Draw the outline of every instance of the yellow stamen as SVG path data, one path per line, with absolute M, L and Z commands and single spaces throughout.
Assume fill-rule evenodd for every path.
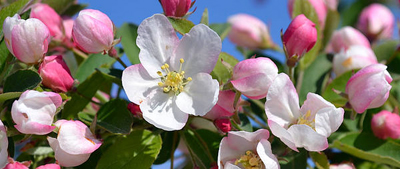
M 238 165 L 239 163 L 246 169 L 259 169 L 264 167 L 262 162 L 260 158 L 257 154 L 252 152 L 253 151 L 246 151 L 245 155 L 242 155 L 240 158 L 240 159 L 235 160 L 235 163 L 233 164 Z
M 184 63 L 184 59 L 180 59 L 180 67 L 178 72 L 169 70 L 169 65 L 167 64 L 162 65 L 161 68 L 165 72 L 165 76 L 161 71 L 158 71 L 157 73 L 161 78 L 161 82 L 158 83 L 158 86 L 163 87 L 163 91 L 166 93 L 172 91 L 177 95 L 182 92 L 183 92 L 184 88 L 188 82 L 189 82 L 193 79 L 191 77 L 185 78 L 185 73 L 186 72 L 182 71 L 182 64 Z
M 297 124 L 304 124 L 309 126 L 315 130 L 315 119 L 310 119 L 311 115 L 311 111 L 309 110 L 308 109 L 307 113 L 300 117 L 299 118 L 297 122 Z

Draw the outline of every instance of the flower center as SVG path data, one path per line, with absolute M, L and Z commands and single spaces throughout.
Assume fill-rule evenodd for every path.
M 309 111 L 308 109 L 307 113 L 302 116 L 298 118 L 297 124 L 304 124 L 310 126 L 311 128 L 315 130 L 315 119 L 310 119 L 311 113 L 310 109 Z
M 235 165 L 238 165 L 239 163 L 246 169 L 261 169 L 263 165 L 263 164 L 259 156 L 251 151 L 246 151 L 246 154 L 241 156 L 240 159 L 239 159 L 235 161 Z
M 192 79 L 191 77 L 185 78 L 184 74 L 186 73 L 183 71 L 182 70 L 182 64 L 184 63 L 184 59 L 180 59 L 180 67 L 178 72 L 169 70 L 169 65 L 167 64 L 163 64 L 165 65 L 161 66 L 161 69 L 165 71 L 166 75 L 163 75 L 161 71 L 158 71 L 157 73 L 161 78 L 161 82 L 158 83 L 158 87 L 159 86 L 163 88 L 163 92 L 165 93 L 174 92 L 176 96 L 177 95 L 182 92 L 187 83 L 191 81 Z

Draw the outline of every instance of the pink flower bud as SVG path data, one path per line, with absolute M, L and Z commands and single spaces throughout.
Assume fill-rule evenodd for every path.
M 386 110 L 382 110 L 382 111 L 374 115 L 371 121 L 371 127 L 375 136 L 382 139 L 393 138 L 391 139 L 396 139 L 400 138 L 400 116 L 396 113 L 392 113 Z
M 328 45 L 326 51 L 329 53 L 338 53 L 342 51 L 340 50 L 347 50 L 350 46 L 357 45 L 361 45 L 370 48 L 370 43 L 366 37 L 360 32 L 352 27 L 348 26 L 346 26 L 339 30 L 334 31 L 334 32 Z
M 362 32 L 369 38 L 374 41 L 377 38 L 383 38 L 381 39 L 391 38 L 392 36 L 393 31 L 394 27 L 394 20 L 395 22 L 394 16 L 390 10 L 388 8 L 381 4 L 376 3 L 368 6 L 369 7 L 364 8 L 360 15 L 357 26 L 358 29 Z
M 22 62 L 29 64 L 35 64 L 41 61 L 48 49 L 48 45 L 50 41 L 50 34 L 47 26 L 37 19 L 32 18 L 25 20 L 19 18 L 21 17 L 17 14 L 12 17 L 7 17 L 4 22 L 3 27 L 3 31 L 6 44 L 7 47 L 12 54 Z
M 64 18 L 63 21 L 63 23 L 65 34 L 66 39 L 69 41 L 72 39 L 72 32 L 74 21 L 72 18 Z
M 292 58 L 293 57 L 299 59 L 307 52 L 313 48 L 317 40 L 317 31 L 313 22 L 308 19 L 302 14 L 294 18 L 283 35 L 282 39 L 287 51 L 288 56 L 288 60 Z
M 316 14 L 317 13 L 319 25 L 321 30 L 324 28 L 326 18 L 328 11 L 327 6 L 325 4 L 324 0 L 309 0 L 310 4 L 312 5 L 315 10 Z M 294 7 L 295 0 L 289 0 L 288 5 L 289 14 L 293 17 L 291 18 L 295 17 L 293 15 L 293 5 Z
M 186 14 L 189 10 L 191 6 L 191 0 L 160 0 L 160 2 L 164 11 L 165 15 L 167 16 L 182 17 L 186 15 Z
M 14 127 L 20 132 L 25 134 L 29 134 L 44 135 L 49 133 L 56 127 L 52 125 L 54 116 L 58 107 L 62 105 L 62 100 L 61 96 L 56 93 L 50 92 L 40 92 L 32 90 L 27 90 L 22 94 L 18 100 L 14 101 L 11 111 L 12 119 L 16 124 Z
M 328 8 L 328 9 L 336 11 L 338 6 L 339 0 L 324 0 L 325 4 Z
M 260 57 L 259 58 L 249 59 L 244 60 L 235 65 L 231 82 L 234 87 L 244 95 L 249 98 L 254 99 L 258 99 L 265 98 L 267 94 L 269 87 L 272 83 L 272 82 L 278 74 L 278 69 L 274 62 L 268 58 Z
M 214 122 L 214 124 L 218 129 L 219 130 L 224 133 L 226 133 L 230 131 L 231 129 L 231 123 L 229 118 L 219 118 L 221 119 L 216 119 Z
M 60 169 L 60 166 L 57 164 L 45 164 L 47 165 L 42 165 L 36 168 L 37 169 Z
M 250 15 L 244 14 L 239 14 L 229 17 L 228 22 L 233 26 L 229 34 L 229 39 L 235 44 L 241 47 L 252 49 L 260 49 L 273 48 L 276 46 L 271 39 L 269 31 L 267 26 L 262 21 L 255 17 Z
M 30 164 L 31 166 L 31 161 L 25 161 L 21 162 L 15 161 L 11 158 L 8 158 L 8 162 L 10 162 L 2 169 L 29 169 Z
M 373 51 L 368 47 L 357 45 L 356 46 L 352 46 L 346 51 L 342 51 L 342 52 L 335 55 L 333 59 L 333 69 L 336 75 L 339 76 L 344 73 L 351 70 L 363 68 L 369 65 L 374 64 L 378 64 L 377 59 Z
M 86 161 L 87 161 L 90 156 L 90 154 L 96 150 L 101 146 L 102 142 L 94 136 L 86 125 L 79 121 L 69 120 L 70 121 L 64 120 L 60 120 L 55 123 L 58 129 L 58 133 L 57 138 L 47 137 L 48 142 L 55 153 L 55 158 L 58 162 L 59 165 L 66 167 L 72 167 L 80 165 Z
M 63 36 L 63 29 L 62 20 L 61 18 L 55 10 L 48 5 L 46 4 L 40 3 L 36 3 L 38 4 L 33 5 L 31 9 L 30 17 L 32 18 L 36 18 L 43 22 L 48 28 L 50 32 L 51 36 L 55 37 L 55 39 L 57 39 L 61 40 Z
M 349 101 L 353 109 L 358 113 L 363 113 L 366 109 L 371 108 L 376 108 L 381 106 L 385 103 L 388 98 L 390 90 L 392 86 L 390 84 L 392 80 L 390 75 L 387 70 L 386 71 L 387 66 L 380 64 L 374 64 L 366 67 L 362 69 L 352 76 L 347 83 L 346 88 L 346 92 L 348 96 Z
M 235 92 L 234 92 L 230 90 L 226 90 L 222 91 L 219 91 L 218 100 L 216 104 L 204 117 L 208 119 L 213 120 L 224 117 L 231 117 L 234 113 L 234 108 Z M 242 100 L 240 97 L 238 102 L 240 103 Z
M 4 125 L 0 119 L 0 168 L 2 168 L 7 164 L 8 154 L 7 150 L 8 148 L 8 140 L 5 126 Z
M 138 105 L 134 103 L 129 103 L 127 107 L 128 109 L 134 116 L 142 118 L 142 113 L 140 109 L 139 105 Z
M 44 86 L 51 88 L 53 91 L 58 92 L 65 92 L 69 91 L 72 87 L 74 82 L 74 80 L 71 75 L 70 71 L 68 67 L 64 61 L 61 55 L 56 55 L 52 56 L 46 56 L 40 66 L 38 71 L 43 80 L 42 82 Z
M 113 34 L 114 28 L 113 30 L 114 25 L 107 15 L 97 10 L 89 9 L 85 9 L 80 12 L 74 23 L 72 31 L 72 36 L 75 43 L 79 48 L 88 53 L 97 53 L 101 52 L 106 53 L 113 47 L 114 33 Z

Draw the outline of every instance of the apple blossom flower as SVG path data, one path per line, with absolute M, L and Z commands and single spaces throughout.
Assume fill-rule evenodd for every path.
M 56 11 L 47 4 L 41 3 L 37 3 L 32 6 L 30 16 L 32 18 L 36 18 L 43 22 L 47 27 L 49 29 L 50 35 L 57 39 L 61 40 L 64 34 L 63 31 L 63 26 L 61 17 L 60 17 Z
M 82 50 L 87 53 L 97 53 L 101 52 L 106 53 L 113 47 L 114 43 L 114 25 L 107 15 L 97 10 L 90 9 L 86 9 L 79 12 L 79 14 L 74 23 L 72 31 L 72 36 L 75 43 Z
M 383 110 L 378 113 L 373 115 L 373 117 L 371 121 L 371 127 L 373 132 L 376 137 L 383 139 L 391 138 L 394 139 L 399 139 L 400 137 L 400 118 L 399 114 L 395 113 L 392 113 L 386 110 Z
M 15 161 L 10 156 L 8 159 L 8 164 L 2 169 L 29 169 L 29 165 L 30 166 L 32 162 L 30 161 L 25 161 L 21 162 Z
M 338 53 L 342 51 L 343 50 L 347 50 L 350 46 L 357 45 L 361 45 L 370 48 L 370 43 L 366 37 L 359 31 L 349 26 L 347 26 L 340 29 L 341 30 L 336 30 L 334 31 L 330 40 L 326 48 L 326 52 L 331 53 Z
M 299 100 L 298 95 L 294 86 L 287 75 L 281 72 L 276 78 L 270 87 L 267 96 L 265 104 L 265 111 L 268 118 L 268 124 L 272 133 L 288 146 L 290 148 L 298 152 L 297 147 L 303 147 L 309 151 L 324 151 L 328 146 L 327 136 L 336 131 L 343 122 L 344 110 L 341 108 L 337 108 L 317 94 L 312 93 L 308 93 L 307 98 L 301 108 L 299 106 Z
M 268 130 L 264 129 L 260 129 L 254 132 L 238 131 L 229 131 L 227 137 L 222 138 L 220 145 L 218 155 L 218 161 L 217 161 L 219 169 L 242 168 L 255 168 L 276 169 L 280 168 L 278 161 L 274 154 L 272 154 L 271 145 L 268 140 L 269 134 Z
M 50 92 L 40 92 L 32 90 L 28 90 L 23 93 L 18 100 L 14 101 L 11 111 L 12 120 L 17 124 L 13 126 L 20 132 L 25 134 L 29 134 L 44 135 L 49 133 L 56 127 L 52 125 L 54 116 L 58 107 L 62 105 L 62 100 L 61 96 L 56 93 Z
M 38 71 L 43 80 L 42 82 L 44 86 L 51 88 L 53 91 L 58 92 L 65 92 L 69 91 L 72 87 L 74 82 L 74 80 L 71 75 L 70 71 L 68 67 L 64 61 L 61 55 L 56 55 L 52 56 L 46 56 L 40 66 Z
M 374 53 L 371 48 L 359 45 L 354 45 L 356 46 L 351 46 L 347 51 L 343 51 L 335 55 L 333 59 L 333 69 L 336 75 L 339 76 L 344 73 L 351 70 L 355 69 L 359 69 L 367 66 L 373 64 L 377 64 L 378 62 L 376 57 Z
M 12 54 L 18 59 L 22 62 L 29 64 L 35 64 L 41 61 L 48 49 L 48 45 L 50 41 L 50 34 L 48 29 L 46 25 L 39 20 L 35 18 L 31 18 L 26 20 L 20 19 L 20 15 L 16 14 L 12 17 L 7 17 L 3 24 L 3 30 L 5 42 L 7 47 Z
M 8 150 L 7 152 L 8 146 L 8 140 L 6 132 L 6 129 L 4 125 L 0 119 L 0 168 L 2 168 L 6 165 L 8 161 L 7 162 L 8 156 Z
M 60 166 L 57 164 L 45 164 L 47 165 L 42 165 L 36 168 L 37 169 L 60 169 Z
M 381 39 L 388 39 L 392 37 L 393 30 L 395 25 L 395 19 L 393 13 L 385 6 L 381 4 L 375 3 L 374 3 L 363 9 L 359 17 L 357 25 L 357 28 L 362 32 L 369 38 L 372 40 L 374 40 L 378 38 Z
M 194 26 L 180 41 L 168 19 L 163 15 L 157 14 L 144 20 L 139 26 L 138 31 L 137 44 L 140 49 L 139 58 L 141 64 L 132 65 L 123 71 L 122 78 L 123 87 L 130 101 L 139 105 L 145 120 L 157 127 L 168 131 L 175 130 L 180 130 L 186 123 L 189 115 L 203 116 L 215 105 L 218 99 L 219 86 L 218 81 L 214 80 L 209 73 L 213 70 L 221 50 L 221 40 L 217 34 L 205 25 L 201 24 Z
M 274 62 L 268 58 L 262 57 L 257 58 L 247 59 L 242 61 L 235 65 L 231 82 L 235 89 L 239 91 L 244 95 L 249 98 L 254 99 L 258 99 L 265 98 L 267 94 L 270 85 L 274 79 L 278 74 L 278 69 Z
M 301 15 L 296 16 L 292 21 L 285 32 L 282 37 L 282 40 L 287 52 L 287 62 L 288 66 L 292 67 L 295 66 L 296 62 L 307 52 L 313 48 L 317 40 L 317 31 L 315 27 L 315 24 L 307 18 L 306 19 L 305 15 L 301 14 Z
M 318 17 L 318 20 L 321 31 L 324 27 L 328 10 L 327 6 L 325 4 L 325 0 L 308 0 L 310 4 L 311 4 L 315 11 Z M 293 18 L 296 16 L 293 16 L 293 8 L 295 1 L 296 0 L 289 0 L 288 3 L 288 7 L 289 13 Z
M 386 101 L 388 99 L 390 90 L 392 86 L 390 85 L 392 78 L 386 69 L 387 66 L 380 64 L 372 64 L 362 69 L 352 76 L 349 80 L 346 85 L 346 92 L 348 95 L 349 102 L 354 110 L 358 113 L 363 113 L 366 109 L 371 108 L 376 108 L 382 106 Z
M 58 132 L 57 138 L 47 137 L 48 142 L 55 153 L 55 158 L 58 162 L 59 165 L 66 167 L 72 167 L 80 165 L 89 159 L 91 153 L 98 149 L 101 146 L 102 142 L 95 137 L 91 132 L 87 126 L 81 122 L 76 120 L 59 120 L 54 124 L 58 127 Z
M 190 0 L 162 0 L 158 1 L 161 3 L 163 9 L 166 16 L 182 17 L 185 16 L 191 7 L 192 5 L 192 1 Z
M 229 39 L 235 44 L 241 47 L 252 49 L 260 49 L 275 48 L 276 46 L 272 40 L 268 28 L 263 21 L 253 16 L 246 14 L 237 14 L 232 16 L 228 18 L 228 23 L 230 23 L 232 27 L 229 33 Z

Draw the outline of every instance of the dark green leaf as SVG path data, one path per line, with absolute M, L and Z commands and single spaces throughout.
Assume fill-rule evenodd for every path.
M 172 25 L 176 31 L 177 31 L 181 34 L 183 35 L 189 32 L 193 26 L 195 26 L 192 22 L 186 19 L 182 18 L 176 18 L 168 17 L 169 20 Z
M 239 127 L 245 131 L 251 132 L 253 131 L 253 127 L 251 123 L 250 122 L 249 118 L 244 114 L 240 114 L 242 113 L 238 114 L 239 116 L 239 118 L 241 122 L 239 125 Z
M 74 77 L 76 79 L 80 82 L 83 82 L 89 76 L 94 72 L 95 72 L 96 68 L 110 68 L 115 61 L 116 60 L 106 55 L 98 54 L 92 54 L 80 65 Z
M 285 157 L 285 160 L 287 161 L 280 161 L 280 163 L 281 169 L 306 169 L 307 165 L 307 151 L 306 151 L 303 149 L 301 149 L 299 153 L 294 154 L 293 156 Z
M 62 14 L 63 16 L 67 15 L 65 16 L 71 16 L 71 17 L 79 12 L 88 6 L 87 4 L 73 4 L 69 6 Z
M 42 3 L 46 3 L 47 4 L 51 7 L 59 14 L 63 14 L 69 7 L 75 3 L 75 0 L 43 0 Z
M 96 169 L 107 169 L 114 168 L 119 169 L 146 168 L 150 168 L 160 151 L 162 142 L 160 135 L 151 132 L 147 130 L 136 130 L 126 137 L 122 137 L 106 150 L 100 159 Z
M 4 69 L 7 65 L 10 65 L 6 63 L 11 60 L 13 57 L 9 51 L 5 43 L 6 42 L 5 40 L 1 41 L 0 46 L 0 74 L 4 74 L 2 73 Z
M 118 29 L 117 34 L 117 36 L 121 37 L 121 43 L 128 58 L 132 64 L 136 64 L 140 63 L 139 58 L 139 52 L 140 50 L 136 44 L 137 32 L 138 26 L 134 24 L 129 23 L 125 23 Z
M 379 63 L 384 60 L 388 61 L 387 60 L 392 57 L 396 50 L 399 44 L 400 43 L 396 40 L 389 40 L 373 47 L 374 52 L 378 60 Z
M 112 82 L 122 87 L 122 80 L 121 82 L 122 73 L 123 71 L 119 69 L 100 69 L 102 70 L 97 70 L 102 73 L 103 77 L 108 81 Z
M 9 93 L 4 93 L 0 94 L 0 103 L 1 103 L 7 100 L 17 98 L 23 93 L 21 92 L 7 92 Z
M 351 76 L 354 74 L 354 71 L 348 71 L 340 76 L 335 78 L 326 88 L 322 93 L 323 98 L 332 103 L 336 106 L 338 107 L 342 107 L 347 103 L 347 99 L 334 92 L 333 89 L 337 90 L 338 91 L 345 92 L 346 85 Z
M 120 99 L 116 99 L 110 101 L 103 105 L 97 113 L 97 125 L 102 127 L 108 131 L 115 134 L 115 133 L 122 134 L 129 134 L 133 121 L 131 112 L 127 109 L 127 105 L 126 101 Z
M 382 140 L 376 137 L 371 133 L 361 132 L 363 133 L 350 133 L 346 134 L 338 140 L 334 141 L 333 146 L 338 149 L 342 151 L 362 159 L 373 161 L 378 163 L 382 163 L 390 165 L 397 167 L 400 167 L 400 151 L 400 144 L 392 140 Z
M 15 2 L 6 7 L 2 8 L 0 11 L 0 30 L 3 30 L 3 23 L 7 16 L 11 17 L 15 15 L 15 14 L 21 12 L 20 10 L 25 7 L 25 5 L 31 0 L 19 0 Z
M 160 152 L 157 157 L 157 158 L 154 163 L 155 164 L 161 164 L 169 160 L 172 154 L 171 153 L 175 152 L 176 149 L 179 143 L 180 136 L 179 136 L 178 132 L 174 131 L 176 132 L 164 132 L 161 134 L 162 140 L 162 147 Z
M 18 71 L 11 75 L 7 77 L 7 78 L 4 85 L 4 90 L 3 88 L 4 93 L 11 92 L 23 92 L 27 90 L 36 88 L 42 81 L 42 80 L 39 74 L 34 71 L 30 70 L 18 70 Z
M 224 40 L 229 33 L 231 29 L 231 25 L 228 23 L 220 23 L 216 24 L 211 24 L 209 27 L 212 29 L 220 36 L 222 42 Z
M 220 83 L 224 83 L 228 81 L 231 78 L 232 74 L 231 69 L 239 62 L 236 58 L 229 54 L 224 52 L 221 52 L 219 56 L 218 60 L 214 69 L 211 73 L 211 74 L 213 78 L 218 80 Z M 231 68 L 230 68 L 223 64 L 223 62 L 229 64 Z
M 327 157 L 324 152 L 309 152 L 310 156 L 318 169 L 329 169 L 329 162 L 327 158 Z
M 200 23 L 207 25 L 209 25 L 209 15 L 208 10 L 206 7 L 202 15 Z

